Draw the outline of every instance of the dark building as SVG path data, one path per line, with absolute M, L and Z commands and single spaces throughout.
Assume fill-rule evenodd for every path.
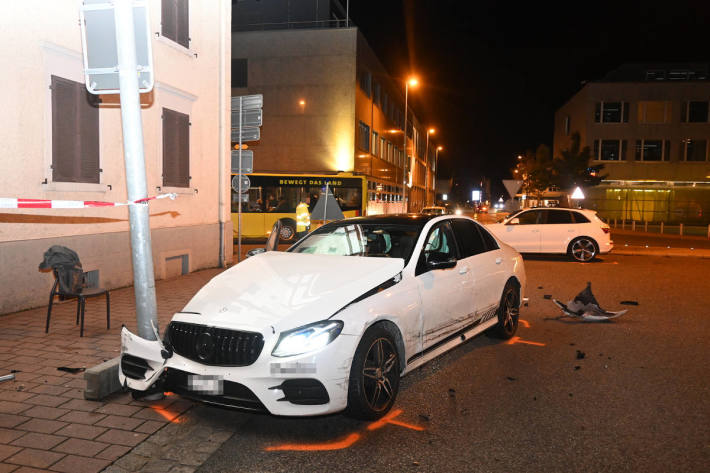
M 582 146 L 589 146 L 593 155 L 592 165 L 604 164 L 602 174 L 609 174 L 601 185 L 587 190 L 585 206 L 594 209 L 606 218 L 656 222 L 678 222 L 694 224 L 710 224 L 710 73 L 710 64 L 627 64 L 609 73 L 601 80 L 589 82 L 555 113 L 554 152 L 555 156 L 568 147 L 573 133 L 579 132 Z

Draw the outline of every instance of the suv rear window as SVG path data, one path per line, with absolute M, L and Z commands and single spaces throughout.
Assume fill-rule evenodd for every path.
M 590 223 L 590 220 L 584 215 L 578 212 L 571 212 L 571 215 L 572 213 L 574 219 L 574 223 Z

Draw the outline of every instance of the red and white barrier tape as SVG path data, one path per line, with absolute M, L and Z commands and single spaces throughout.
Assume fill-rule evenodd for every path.
M 12 198 L 4 198 L 0 197 L 0 208 L 5 209 L 30 208 L 36 208 L 66 209 L 77 208 L 104 207 L 111 207 L 131 205 L 144 204 L 151 200 L 158 199 L 169 198 L 173 201 L 178 195 L 174 193 L 166 193 L 133 201 L 119 202 L 87 201 L 63 200 L 30 199 Z

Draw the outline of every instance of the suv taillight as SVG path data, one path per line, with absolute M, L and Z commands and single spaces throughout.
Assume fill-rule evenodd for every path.
M 606 234 L 610 233 L 610 228 L 608 227 L 602 227 L 602 231 Z

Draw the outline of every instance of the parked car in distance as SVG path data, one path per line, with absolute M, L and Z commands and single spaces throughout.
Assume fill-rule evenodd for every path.
M 444 215 L 448 213 L 449 213 L 445 207 L 441 206 L 430 206 L 428 207 L 424 207 L 421 211 L 422 214 L 427 215 Z
M 593 260 L 598 254 L 609 253 L 613 247 L 609 226 L 597 216 L 595 211 L 580 209 L 548 208 L 533 208 L 519 211 L 510 215 L 501 222 L 486 226 L 495 236 L 522 253 L 544 253 L 567 254 L 575 261 L 586 262 Z
M 211 279 L 169 323 L 163 340 L 146 340 L 123 328 L 119 380 L 136 394 L 168 391 L 209 403 L 290 416 L 319 415 L 342 411 L 360 419 L 378 419 L 395 403 L 401 376 L 487 329 L 504 340 L 515 335 L 526 282 L 522 256 L 468 217 L 409 215 L 359 217 L 332 222 L 315 230 L 284 252 L 269 251 L 254 255 Z

